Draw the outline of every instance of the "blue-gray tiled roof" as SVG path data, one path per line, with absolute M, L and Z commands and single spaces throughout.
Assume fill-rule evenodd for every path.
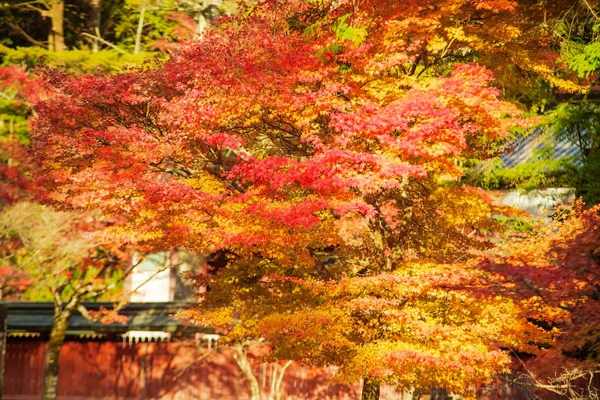
M 549 137 L 549 134 L 541 130 L 538 130 L 528 135 L 520 137 L 508 148 L 509 150 L 500 156 L 502 162 L 504 167 L 511 168 L 525 163 L 530 161 L 534 161 L 537 152 L 542 151 L 551 145 L 553 149 L 547 149 L 553 153 L 551 158 L 556 160 L 568 157 L 573 157 L 575 164 L 581 164 L 581 152 L 579 147 L 566 138 L 558 140 L 553 137 Z

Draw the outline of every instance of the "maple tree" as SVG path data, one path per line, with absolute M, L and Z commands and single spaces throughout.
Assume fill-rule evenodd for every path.
M 522 37 L 513 30 L 500 29 L 517 7 L 514 1 L 453 0 L 403 3 L 361 2 L 361 8 L 350 15 L 354 2 L 263 2 L 242 12 L 240 17 L 225 19 L 198 42 L 188 46 L 167 61 L 117 75 L 73 77 L 54 71 L 45 76 L 57 95 L 38 104 L 32 145 L 41 179 L 50 190 L 45 200 L 60 206 L 102 210 L 107 215 L 124 217 L 123 223 L 108 228 L 113 240 L 164 248 L 183 247 L 201 253 L 221 254 L 224 261 L 212 277 L 198 279 L 198 285 L 210 286 L 199 309 L 186 314 L 187 318 L 218 328 L 232 344 L 262 336 L 272 348 L 271 357 L 339 367 L 340 380 L 364 379 L 363 399 L 378 399 L 380 383 L 388 383 L 404 389 L 439 387 L 468 397 L 474 385 L 509 367 L 507 348 L 535 352 L 539 343 L 551 342 L 554 332 L 543 329 L 522 316 L 524 304 L 495 294 L 491 289 L 503 277 L 481 268 L 474 255 L 490 246 L 487 234 L 504 228 L 493 216 L 513 212 L 496 204 L 481 190 L 461 185 L 461 160 L 493 156 L 494 146 L 518 120 L 519 110 L 499 98 L 500 90 L 491 86 L 492 74 L 480 65 L 446 63 L 447 54 L 456 59 L 468 47 L 475 53 Z M 468 9 L 470 17 L 459 27 L 447 25 Z M 426 59 L 438 58 L 433 69 Z

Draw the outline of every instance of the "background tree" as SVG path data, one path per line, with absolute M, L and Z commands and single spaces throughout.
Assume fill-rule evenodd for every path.
M 142 51 L 145 43 L 145 51 L 158 50 L 153 46 L 157 39 L 175 42 L 193 39 L 194 19 L 201 4 L 197 2 L 195 9 L 190 3 L 179 1 L 170 1 L 96 0 L 76 1 L 62 0 L 21 2 L 13 0 L 0 5 L 0 17 L 4 24 L 0 29 L 0 43 L 10 47 L 44 47 L 51 51 L 62 51 L 70 49 L 88 49 L 95 53 L 103 48 L 121 49 L 123 52 L 131 46 L 130 52 L 137 54 Z
M 56 399 L 60 352 L 72 314 L 79 310 L 83 315 L 91 317 L 82 303 L 87 300 L 96 300 L 108 294 L 120 284 L 130 268 L 125 271 L 123 253 L 116 252 L 99 236 L 98 225 L 102 228 L 103 222 L 89 215 L 53 211 L 47 207 L 30 203 L 21 202 L 16 205 L 4 208 L 0 214 L 0 246 L 3 266 L 12 268 L 15 273 L 28 278 L 29 285 L 23 297 L 31 299 L 53 301 L 55 310 L 46 357 L 43 399 Z
M 9 3 L 6 3 L 1 7 L 10 13 L 14 9 L 19 11 L 32 12 L 39 14 L 42 18 L 50 20 L 50 28 L 47 35 L 47 48 L 51 51 L 61 51 L 66 50 L 64 27 L 65 11 L 65 4 L 64 0 L 51 0 L 29 1 L 23 2 L 14 0 Z M 35 39 L 28 33 L 24 30 L 16 19 L 10 17 L 11 26 L 24 36 L 31 42 L 37 45 L 42 43 Z
M 592 205 L 600 203 L 600 185 L 597 179 L 600 169 L 600 136 L 598 132 L 600 120 L 600 109 L 598 105 L 592 102 L 582 101 L 563 105 L 554 112 L 548 122 L 548 128 L 556 141 L 566 141 L 579 150 L 579 155 L 572 162 L 568 169 L 570 186 L 575 188 L 577 197 L 581 197 L 587 205 Z

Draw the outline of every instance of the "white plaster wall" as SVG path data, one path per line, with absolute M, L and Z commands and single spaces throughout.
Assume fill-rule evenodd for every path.
M 547 216 L 547 212 L 551 212 L 557 205 L 573 202 L 575 198 L 574 189 L 570 188 L 549 188 L 534 190 L 524 193 L 518 190 L 505 191 L 499 200 L 505 204 L 528 212 L 537 217 Z
M 166 253 L 157 253 L 149 255 L 136 266 L 133 271 L 131 277 L 131 290 L 133 291 L 130 296 L 130 302 L 167 302 L 172 300 L 171 285 L 171 271 L 169 267 L 169 260 Z M 137 262 L 134 258 L 134 263 Z

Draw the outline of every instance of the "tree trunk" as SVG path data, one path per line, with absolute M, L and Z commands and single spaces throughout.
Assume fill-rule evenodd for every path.
M 139 54 L 141 46 L 141 39 L 144 25 L 145 7 L 141 7 L 140 12 L 140 17 L 139 17 L 137 30 L 135 40 L 134 54 Z
M 235 360 L 239 367 L 245 375 L 249 381 L 252 395 L 251 400 L 260 400 L 260 387 L 257 379 L 252 370 L 251 365 L 245 353 L 242 345 L 237 345 L 233 347 Z
M 379 400 L 380 394 L 380 383 L 369 377 L 365 377 L 364 380 L 362 392 L 361 400 Z
M 195 31 L 195 40 L 201 39 L 208 25 L 206 18 L 202 12 L 199 12 L 197 16 L 197 23 Z
M 292 364 L 292 360 L 288 360 L 283 366 L 276 364 L 276 369 L 274 369 L 272 377 L 272 388 L 271 393 L 274 400 L 283 400 L 283 396 L 284 394 L 281 388 L 283 378 L 287 368 Z M 278 373 L 275 371 L 279 371 Z
M 59 305 L 55 305 L 55 312 L 46 355 L 46 360 L 44 381 L 43 400 L 55 400 L 57 397 L 57 390 L 59 374 L 59 361 L 60 353 L 65 337 L 71 315 L 75 308 L 70 302 L 63 310 Z
M 101 0 L 91 0 L 91 10 L 89 18 L 90 18 L 90 29 L 95 37 L 92 44 L 92 51 L 95 53 L 99 51 L 100 47 L 100 37 L 101 15 Z
M 51 0 L 48 4 L 49 10 L 42 16 L 48 16 L 51 20 L 51 29 L 48 38 L 48 49 L 51 51 L 61 51 L 66 50 L 66 45 L 64 39 L 64 0 Z

